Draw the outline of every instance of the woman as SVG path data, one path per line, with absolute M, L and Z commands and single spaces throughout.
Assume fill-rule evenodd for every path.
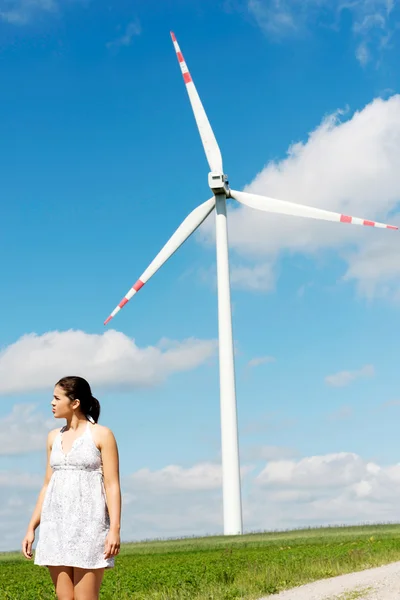
M 47 443 L 47 469 L 44 483 L 22 544 L 23 555 L 28 559 L 32 559 L 32 547 L 35 537 L 35 529 L 40 525 L 40 532 L 34 563 L 48 567 L 55 587 L 58 600 L 98 600 L 104 570 L 114 566 L 114 558 L 120 551 L 120 537 L 121 497 L 119 477 L 119 462 L 117 445 L 113 433 L 106 427 L 97 424 L 100 413 L 100 403 L 93 397 L 89 383 L 83 378 L 74 376 L 61 379 L 55 386 L 52 404 L 54 417 L 66 419 L 66 425 L 49 433 Z

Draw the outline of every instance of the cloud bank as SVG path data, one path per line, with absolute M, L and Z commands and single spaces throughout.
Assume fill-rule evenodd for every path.
M 58 379 L 68 374 L 80 375 L 88 379 L 94 386 L 118 389 L 131 389 L 156 385 L 160 384 L 173 374 L 194 369 L 207 361 L 214 355 L 217 345 L 214 340 L 187 339 L 183 341 L 161 340 L 158 345 L 139 348 L 134 340 L 115 330 L 110 330 L 102 334 L 91 334 L 77 330 L 47 332 L 43 335 L 31 334 L 25 335 L 0 352 L 0 395 L 38 391 L 50 389 Z
M 399 224 L 398 204 L 400 199 L 400 95 L 395 95 L 386 100 L 378 98 L 351 116 L 339 111 L 325 117 L 319 126 L 309 134 L 308 139 L 290 146 L 284 159 L 268 163 L 249 185 L 245 186 L 246 191 L 327 209 L 368 219 Z M 246 277 L 237 278 L 242 286 L 251 279 L 251 270 L 255 272 L 258 290 L 272 289 L 276 278 L 276 265 L 280 257 L 297 253 L 322 263 L 332 257 L 338 257 L 343 263 L 342 281 L 354 283 L 359 294 L 370 299 L 380 297 L 395 301 L 400 300 L 400 260 L 398 232 L 331 223 L 295 217 L 268 214 L 240 206 L 235 206 L 229 210 L 229 241 L 234 254 L 233 260 L 247 261 Z M 199 234 L 205 242 L 215 242 L 215 228 L 213 220 L 206 220 Z M 247 288 L 254 290 L 255 286 L 249 283 Z
M 303 36 L 311 26 L 320 26 L 338 29 L 343 13 L 349 13 L 352 19 L 352 29 L 356 44 L 355 56 L 363 67 L 370 62 L 375 54 L 380 52 L 388 45 L 397 27 L 396 18 L 398 6 L 398 0 L 253 0 L 247 0 L 247 10 L 261 30 L 272 39 L 279 40 L 294 36 L 298 37 Z
M 385 522 L 398 520 L 398 499 L 400 492 L 400 463 L 384 466 L 349 452 L 293 458 L 295 452 L 287 449 L 261 447 L 259 452 L 252 446 L 251 454 L 268 461 L 258 470 L 251 464 L 244 464 L 242 469 L 244 522 L 246 531 L 282 529 L 327 524 L 352 524 L 364 522 Z M 218 463 L 200 462 L 191 466 L 170 465 L 154 470 L 144 467 L 122 478 L 124 524 L 122 529 L 124 541 L 139 539 L 222 533 L 221 467 Z M 0 550 L 18 549 L 43 479 L 22 471 L 0 471 L 0 493 L 2 500 L 0 511 Z
M 348 385 L 355 380 L 360 378 L 373 377 L 375 373 L 374 365 L 366 365 L 359 370 L 351 371 L 341 371 L 337 373 L 330 375 L 325 378 L 325 382 L 329 385 L 333 387 L 344 387 Z

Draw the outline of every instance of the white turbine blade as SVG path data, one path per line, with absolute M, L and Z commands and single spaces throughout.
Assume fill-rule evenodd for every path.
M 223 173 L 222 156 L 217 142 L 205 111 L 180 49 L 179 45 L 173 32 L 171 32 L 171 36 L 180 66 L 193 111 L 201 138 L 209 166 L 212 172 Z
M 287 201 L 279 200 L 268 197 L 231 190 L 231 197 L 243 204 L 251 208 L 261 210 L 266 212 L 290 215 L 322 220 L 368 226 L 398 230 L 397 226 L 390 225 L 351 216 L 295 203 Z
M 185 219 L 147 268 L 107 319 L 104 323 L 105 325 L 121 310 L 134 294 L 136 294 L 143 286 L 157 271 L 178 249 L 203 222 L 215 207 L 215 196 L 194 209 Z

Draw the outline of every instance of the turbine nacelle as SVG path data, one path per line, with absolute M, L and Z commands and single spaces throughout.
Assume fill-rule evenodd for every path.
M 215 195 L 221 194 L 225 194 L 226 197 L 230 197 L 230 191 L 229 187 L 228 176 L 224 174 L 217 172 L 210 172 L 208 175 L 208 183 L 210 188 Z

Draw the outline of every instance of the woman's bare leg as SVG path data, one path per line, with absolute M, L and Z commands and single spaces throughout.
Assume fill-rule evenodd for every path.
M 56 592 L 58 600 L 74 600 L 74 591 L 73 568 L 65 566 L 48 566 L 51 578 L 55 587 Z
M 74 600 L 98 600 L 99 598 L 100 589 L 104 573 L 104 568 L 91 570 L 78 568 L 74 568 L 73 583 L 74 581 Z

